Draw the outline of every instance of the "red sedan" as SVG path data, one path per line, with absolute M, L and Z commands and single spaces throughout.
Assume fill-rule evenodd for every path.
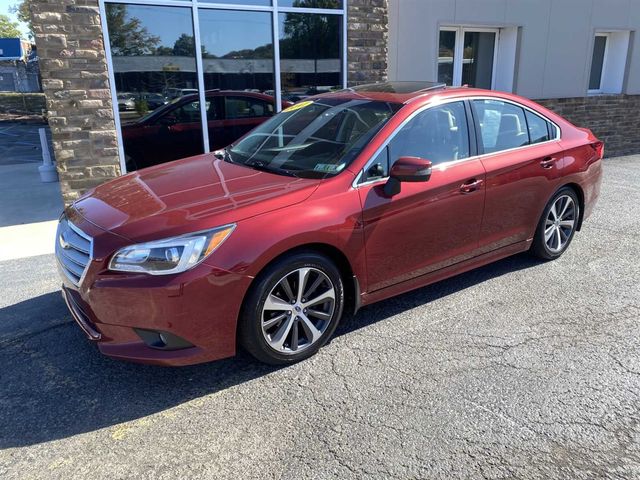
M 345 312 L 440 280 L 526 250 L 546 261 L 561 256 L 594 207 L 601 185 L 603 145 L 589 130 L 578 128 L 547 109 L 519 96 L 485 90 L 389 82 L 315 96 L 282 111 L 225 149 L 131 173 L 94 189 L 70 206 L 61 218 L 56 247 L 65 300 L 79 325 L 105 355 L 127 360 L 166 365 L 184 365 L 232 356 L 239 344 L 265 363 L 286 364 L 309 357 L 328 341 Z

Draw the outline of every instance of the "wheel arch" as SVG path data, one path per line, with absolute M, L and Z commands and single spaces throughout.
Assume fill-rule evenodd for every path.
M 275 262 L 288 255 L 305 252 L 321 254 L 331 260 L 335 264 L 339 271 L 342 278 L 345 292 L 345 302 L 343 311 L 349 313 L 354 313 L 360 308 L 360 285 L 352 265 L 345 253 L 337 247 L 328 243 L 318 242 L 312 242 L 308 243 L 304 243 L 280 252 L 264 264 L 260 270 L 255 276 L 244 295 L 239 315 L 242 315 L 242 310 L 244 307 L 246 299 L 265 270 Z
M 578 224 L 575 230 L 580 232 L 584 216 L 584 209 L 585 203 L 584 192 L 581 186 L 576 183 L 572 182 L 565 184 L 560 188 L 569 188 L 573 190 L 576 194 L 578 198 L 579 204 L 579 213 Z

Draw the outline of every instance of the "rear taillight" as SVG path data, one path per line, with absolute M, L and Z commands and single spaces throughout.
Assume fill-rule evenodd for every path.
M 599 159 L 602 159 L 604 156 L 604 142 L 600 141 L 597 141 L 593 143 L 592 142 L 591 146 L 595 151 Z

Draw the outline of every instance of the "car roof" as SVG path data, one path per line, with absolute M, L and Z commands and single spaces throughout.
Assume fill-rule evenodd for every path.
M 422 81 L 391 81 L 357 86 L 328 93 L 324 93 L 308 98 L 312 99 L 319 99 L 325 97 L 333 97 L 340 96 L 345 98 L 362 99 L 407 104 L 419 99 L 426 101 L 436 98 L 444 98 L 482 96 L 493 96 L 522 102 L 522 99 L 507 93 L 464 86 L 460 87 L 450 87 L 443 83 Z

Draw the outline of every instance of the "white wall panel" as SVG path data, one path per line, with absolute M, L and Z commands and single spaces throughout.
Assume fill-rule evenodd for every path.
M 593 3 L 592 24 L 597 28 L 627 29 L 629 26 L 629 11 L 631 3 L 639 4 L 638 0 L 595 0 Z
M 632 31 L 628 58 L 629 63 L 627 69 L 628 72 L 625 93 L 637 95 L 640 94 L 640 47 L 637 42 L 640 42 L 640 1 L 634 0 L 631 3 L 628 17 L 629 19 L 629 26 Z
M 520 27 L 514 87 L 516 93 L 533 98 L 560 98 L 586 95 L 588 76 L 591 61 L 594 31 L 607 29 L 632 31 L 625 93 L 640 94 L 640 46 L 633 45 L 640 40 L 640 0 L 388 0 L 395 22 L 390 24 L 390 42 L 389 48 L 390 78 L 433 80 L 437 78 L 438 25 L 476 25 L 511 28 Z
M 515 91 L 530 98 L 541 98 L 543 94 L 543 78 L 545 69 L 551 6 L 551 0 L 518 0 L 507 3 L 505 19 L 507 23 L 520 26 L 520 44 L 517 53 L 518 57 L 517 62 L 518 70 L 515 75 L 516 79 Z
M 454 22 L 455 2 L 448 0 L 390 0 L 391 8 L 397 7 L 398 31 L 396 35 L 390 36 L 389 53 L 391 62 L 396 64 L 395 71 L 389 74 L 391 80 L 437 80 L 438 25 L 444 23 L 450 23 Z M 393 44 L 392 37 L 397 43 Z
M 484 25 L 491 26 L 503 23 L 504 21 L 507 0 L 456 0 L 450 3 L 455 3 L 455 19 L 456 23 L 472 25 Z

